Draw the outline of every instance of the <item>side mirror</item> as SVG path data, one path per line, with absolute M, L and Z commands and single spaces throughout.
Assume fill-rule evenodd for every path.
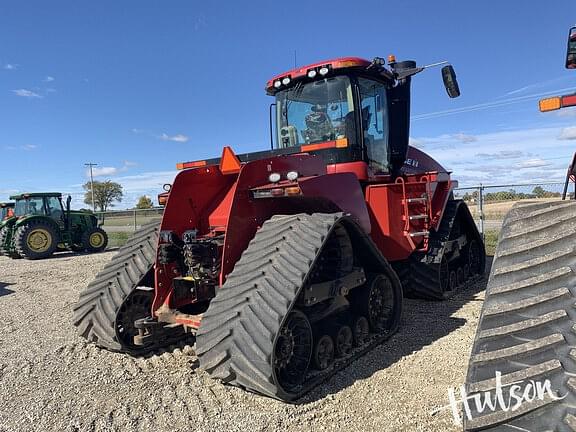
M 576 27 L 572 27 L 569 32 L 569 36 L 567 46 L 566 62 L 565 67 L 568 69 L 576 69 Z
M 460 96 L 460 92 L 459 87 L 454 69 L 451 65 L 446 65 L 441 70 L 443 82 L 449 97 L 454 98 Z

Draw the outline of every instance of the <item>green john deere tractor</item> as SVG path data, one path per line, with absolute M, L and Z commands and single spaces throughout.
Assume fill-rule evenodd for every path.
M 14 216 L 4 221 L 0 229 L 0 249 L 4 254 L 14 258 L 24 258 L 32 260 L 46 258 L 52 255 L 55 251 L 62 250 L 97 252 L 104 250 L 109 242 L 106 232 L 98 227 L 97 217 L 86 211 L 70 211 L 71 196 L 66 199 L 66 206 L 63 205 L 61 193 L 47 192 L 45 193 L 26 193 L 9 197 L 15 201 Z

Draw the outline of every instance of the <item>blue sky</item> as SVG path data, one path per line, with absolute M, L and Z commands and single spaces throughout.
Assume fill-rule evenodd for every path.
M 561 180 L 571 155 L 576 149 L 576 109 L 543 114 L 537 111 L 537 99 L 548 94 L 576 92 L 576 73 L 563 69 L 565 43 L 569 27 L 576 22 L 576 2 L 567 0 L 551 2 L 456 1 L 356 2 L 276 2 L 163 0 L 36 1 L 0 2 L 0 158 L 3 171 L 0 182 L 0 200 L 19 190 L 57 190 L 74 195 L 75 207 L 81 207 L 81 185 L 87 180 L 84 162 L 96 162 L 97 180 L 111 179 L 123 184 L 127 197 L 117 208 L 130 207 L 140 194 L 157 195 L 163 183 L 172 181 L 176 162 L 218 156 L 223 145 L 230 145 L 239 153 L 268 148 L 268 106 L 271 100 L 264 92 L 265 80 L 294 66 L 294 50 L 299 65 L 339 56 L 384 57 L 393 52 L 399 59 L 416 59 L 420 65 L 447 59 L 455 65 L 463 96 L 453 101 L 446 96 L 438 69 L 422 73 L 413 80 L 411 141 L 451 169 L 462 185 Z

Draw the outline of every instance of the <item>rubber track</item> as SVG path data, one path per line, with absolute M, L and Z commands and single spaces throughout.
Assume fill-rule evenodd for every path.
M 439 274 L 439 264 L 442 257 L 445 244 L 449 240 L 457 215 L 462 214 L 471 221 L 472 219 L 465 203 L 461 200 L 450 200 L 447 203 L 439 229 L 435 232 L 431 233 L 429 241 L 429 250 L 426 254 L 418 253 L 414 253 L 406 263 L 398 264 L 396 268 L 400 276 L 405 294 L 409 297 L 421 298 L 433 300 L 443 300 L 447 298 L 442 291 L 440 287 Z M 483 242 L 477 230 L 475 224 L 471 222 L 470 226 L 474 227 L 474 233 L 472 233 L 479 243 L 483 246 Z M 470 278 L 465 282 L 470 283 L 474 278 Z M 484 273 L 484 264 L 480 273 Z
M 546 203 L 516 205 L 505 218 L 495 256 L 480 320 L 469 363 L 466 386 L 468 393 L 489 392 L 493 401 L 495 397 L 495 374 L 501 372 L 503 384 L 521 381 L 519 395 L 530 385 L 530 380 L 542 383 L 549 379 L 552 393 L 557 397 L 566 396 L 561 400 L 554 400 L 553 396 L 522 403 L 517 410 L 504 410 L 499 407 L 494 411 L 487 409 L 482 412 L 472 409 L 472 419 L 465 419 L 464 430 L 513 431 L 576 431 L 576 273 L 576 202 L 559 201 Z M 504 387 L 504 401 L 508 401 L 510 387 Z
M 147 279 L 152 276 L 153 266 L 155 262 L 159 223 L 155 222 L 142 226 L 104 267 L 95 278 L 80 294 L 78 302 L 74 307 L 73 316 L 73 322 L 81 336 L 101 347 L 113 351 L 141 354 L 143 350 L 133 351 L 122 345 L 117 338 L 115 327 L 116 314 L 128 296 Z
M 350 222 L 349 218 L 339 214 L 326 214 L 274 216 L 262 225 L 204 314 L 200 328 L 197 334 L 196 349 L 201 367 L 213 377 L 230 384 L 271 397 L 283 400 L 292 400 L 300 396 L 350 362 L 352 357 L 323 373 L 318 372 L 315 377 L 309 377 L 302 388 L 292 393 L 286 392 L 276 384 L 271 361 L 276 336 L 281 328 L 284 320 L 292 308 L 324 242 L 338 223 Z M 385 264 L 387 272 L 392 275 L 401 300 L 401 290 L 399 282 L 389 265 Z M 390 336 L 392 332 L 384 337 L 376 339 L 355 355 L 360 355 L 375 344 Z

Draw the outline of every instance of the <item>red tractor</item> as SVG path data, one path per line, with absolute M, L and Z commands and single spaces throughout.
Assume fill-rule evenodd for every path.
M 161 225 L 144 226 L 83 291 L 74 312 L 74 322 L 83 337 L 107 349 L 139 355 L 190 336 L 194 337 L 200 366 L 213 377 L 245 389 L 282 400 L 293 400 L 397 331 L 401 315 L 403 294 L 439 300 L 449 298 L 470 279 L 483 274 L 485 262 L 483 241 L 465 204 L 453 198 L 452 190 L 457 184 L 442 166 L 420 150 L 409 146 L 410 94 L 411 77 L 425 69 L 412 61 L 397 62 L 390 56 L 388 68 L 383 59 L 341 58 L 300 67 L 272 78 L 266 85 L 266 92 L 275 98 L 275 129 L 277 137 L 268 151 L 237 155 L 227 146 L 220 158 L 178 164 L 179 172 L 169 192 Z M 445 86 L 451 98 L 460 95 L 453 67 L 445 66 L 442 70 Z

